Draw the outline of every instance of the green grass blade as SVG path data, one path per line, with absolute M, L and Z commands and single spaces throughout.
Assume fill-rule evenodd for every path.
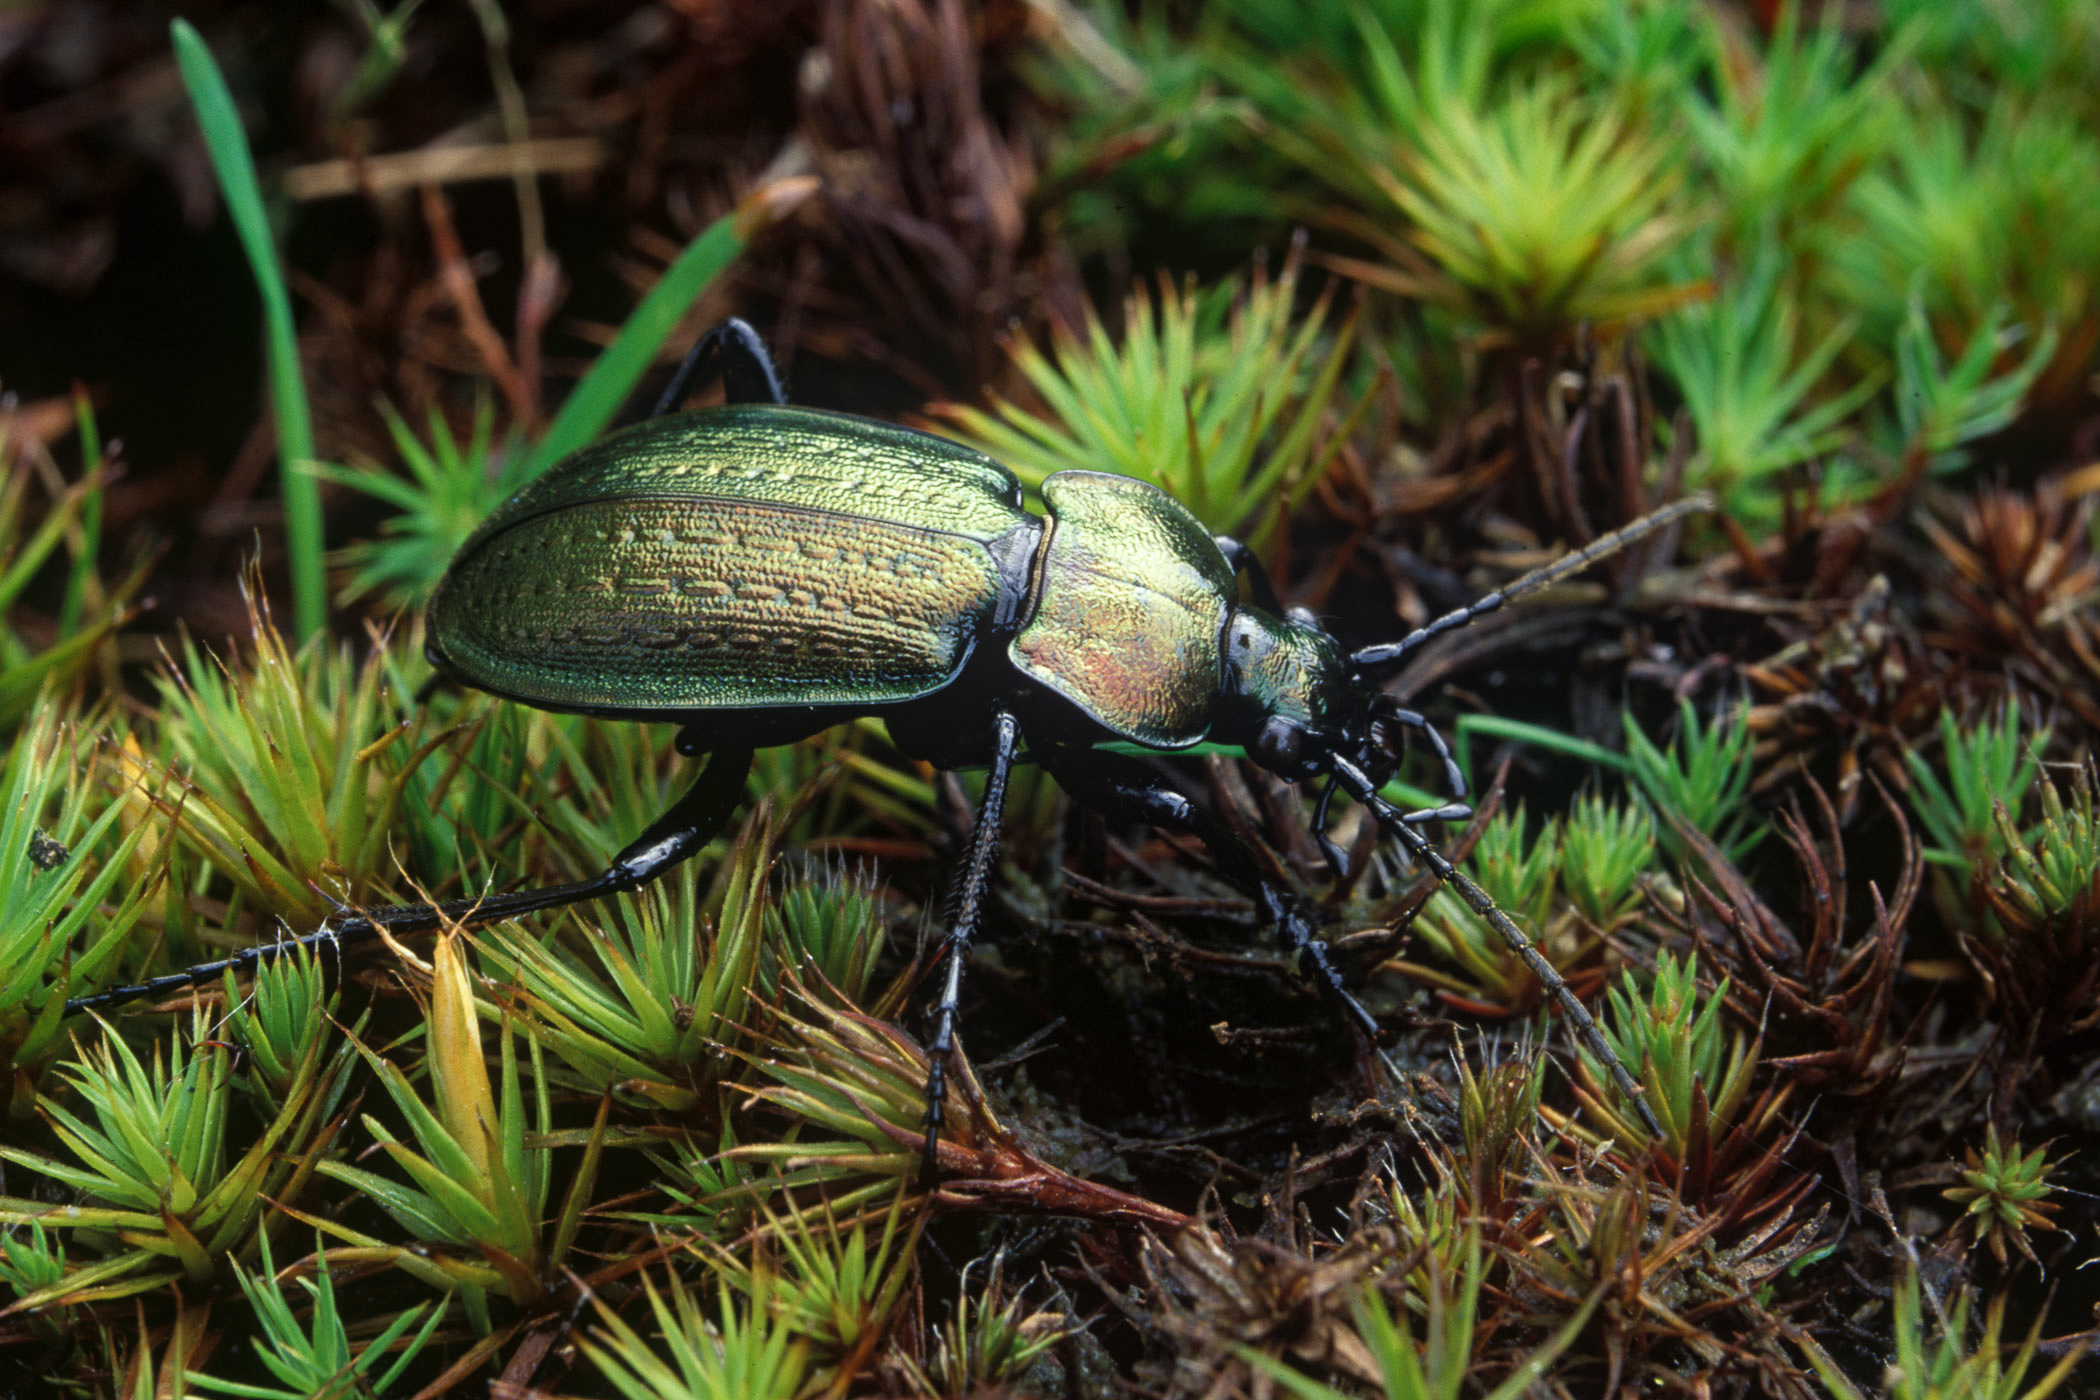
M 304 468 L 314 457 L 311 417 L 299 364 L 296 331 L 289 295 L 278 260 L 255 168 L 234 100 L 207 45 L 192 25 L 178 18 L 170 26 L 175 52 L 228 211 L 255 276 L 264 311 L 267 362 L 279 445 L 279 464 L 294 601 L 294 632 L 301 641 L 323 630 L 327 620 L 327 601 L 322 512 L 317 484 Z
M 1461 766 L 1470 772 L 1471 766 L 1465 759 L 1471 737 L 1476 735 L 1525 743 L 1621 773 L 1628 772 L 1632 765 L 1626 756 L 1580 738 L 1532 724 L 1490 715 L 1469 714 L 1460 716 L 1454 726 L 1456 752 L 1461 756 Z

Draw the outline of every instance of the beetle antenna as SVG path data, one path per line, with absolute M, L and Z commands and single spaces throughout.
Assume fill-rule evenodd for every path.
M 1535 944 L 1497 907 L 1487 893 L 1443 856 L 1398 808 L 1382 799 L 1368 775 L 1343 755 L 1335 755 L 1332 771 L 1351 796 L 1370 810 L 1382 828 L 1398 838 L 1414 857 L 1424 863 L 1506 942 L 1556 1000 L 1598 1060 L 1606 1066 L 1620 1092 L 1633 1104 L 1657 1142 L 1666 1137 L 1640 1086 L 1605 1037 L 1594 1018 Z
M 1715 503 L 1711 495 L 1699 494 L 1668 504 L 1585 546 L 1524 575 L 1468 605 L 1441 616 L 1395 642 L 1364 648 L 1351 655 L 1351 663 L 1360 669 L 1380 669 L 1393 667 L 1436 637 L 1460 628 L 1520 597 L 1553 584 L 1691 514 L 1713 510 Z

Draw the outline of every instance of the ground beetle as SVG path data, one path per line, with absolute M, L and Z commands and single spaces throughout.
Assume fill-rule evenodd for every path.
M 539 708 L 680 725 L 679 750 L 710 757 L 695 785 L 594 879 L 446 904 L 352 911 L 303 943 L 506 918 L 642 886 L 706 845 L 739 805 L 754 749 L 792 742 L 857 716 L 880 715 L 900 751 L 940 767 L 990 770 L 960 876 L 929 1053 L 927 1164 L 939 1131 L 965 952 L 980 918 L 1010 770 L 1025 749 L 1072 797 L 1105 814 L 1198 836 L 1323 989 L 1375 1043 L 1377 1022 L 1347 990 L 1309 916 L 1234 833 L 1143 760 L 1099 747 L 1113 740 L 1168 753 L 1208 740 L 1235 745 L 1286 781 L 1325 780 L 1320 817 L 1337 790 L 1368 807 L 1381 827 L 1445 881 L 1520 954 L 1655 1129 L 1639 1089 L 1580 1002 L 1520 930 L 1419 832 L 1425 822 L 1469 818 L 1466 781 L 1437 729 L 1373 683 L 1430 640 L 1581 568 L 1706 502 L 1681 501 L 1390 643 L 1349 653 L 1304 608 L 1283 609 L 1253 554 L 1144 481 L 1092 471 L 1061 471 L 1041 486 L 1047 517 L 1027 513 L 1017 478 L 993 458 L 939 437 L 859 417 L 786 405 L 778 373 L 752 328 L 732 319 L 697 346 L 650 419 L 569 456 L 499 509 L 462 547 L 428 606 L 428 656 L 442 677 Z M 1441 762 L 1452 801 L 1407 812 L 1379 796 L 1412 732 Z M 69 1010 L 149 996 L 260 961 L 290 942 L 70 1003 Z M 728 404 L 671 415 L 697 367 L 720 370 Z

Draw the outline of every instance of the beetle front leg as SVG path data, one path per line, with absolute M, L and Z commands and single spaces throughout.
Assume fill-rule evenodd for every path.
M 959 877 L 952 924 L 946 943 L 943 991 L 934 1011 L 935 1028 L 928 1052 L 927 1102 L 921 1178 L 930 1190 L 937 1176 L 937 1144 L 945 1119 L 945 1097 L 948 1062 L 954 1051 L 962 970 L 967 949 L 979 922 L 999 835 L 1008 779 L 1018 750 L 1019 726 L 1014 714 L 1001 710 L 994 717 L 992 756 L 983 797 Z
M 1467 801 L 1469 790 L 1463 772 L 1439 730 L 1427 717 L 1419 712 L 1383 702 L 1376 713 L 1378 718 L 1421 735 L 1443 766 L 1447 790 L 1454 801 L 1435 807 L 1418 809 L 1399 814 L 1398 820 L 1410 825 L 1420 825 L 1434 820 L 1467 821 L 1473 817 L 1474 809 Z M 1333 793 L 1335 780 L 1331 777 L 1326 793 Z
M 1252 893 L 1262 920 L 1275 930 L 1277 940 L 1346 1016 L 1376 1044 L 1381 1028 L 1369 1011 L 1349 992 L 1325 942 L 1316 936 L 1316 927 L 1295 896 L 1265 874 L 1259 855 L 1214 815 L 1168 784 L 1164 777 L 1134 758 L 1097 750 L 1067 751 L 1045 758 L 1043 763 L 1070 796 L 1114 819 L 1135 820 L 1166 830 L 1192 834 L 1204 844 L 1227 879 Z
M 1256 606 L 1279 617 L 1283 615 L 1284 608 L 1264 567 L 1250 547 L 1234 537 L 1220 534 L 1212 538 L 1236 576 L 1244 576 L 1248 582 L 1250 594 Z

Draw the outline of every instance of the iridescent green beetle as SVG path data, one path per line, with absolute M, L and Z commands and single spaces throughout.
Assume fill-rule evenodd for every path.
M 1027 512 L 1018 480 L 996 460 L 942 438 L 856 417 L 788 406 L 761 341 L 736 320 L 708 336 L 664 400 L 673 403 L 695 365 L 717 357 L 731 402 L 725 407 L 653 418 L 569 456 L 503 506 L 463 546 L 428 607 L 428 655 L 441 675 L 540 708 L 680 725 L 679 749 L 711 757 L 693 788 L 593 880 L 449 905 L 361 911 L 307 941 L 434 926 L 441 916 L 485 922 L 641 886 L 700 849 L 735 811 L 755 749 L 793 741 L 858 716 L 881 716 L 900 750 L 942 768 L 987 767 L 990 776 L 964 863 L 929 1057 L 927 1166 L 933 1168 L 965 951 L 977 925 L 1010 770 L 1023 750 L 1075 798 L 1111 816 L 1194 833 L 1254 896 L 1264 920 L 1367 1036 L 1379 1025 L 1346 988 L 1311 920 L 1238 837 L 1144 761 L 1099 747 L 1115 740 L 1169 753 L 1207 740 L 1240 746 L 1287 781 L 1326 780 L 1321 812 L 1337 790 L 1367 807 L 1384 829 L 1442 878 L 1526 960 L 1644 1115 L 1639 1089 L 1560 976 L 1484 893 L 1433 849 L 1418 827 L 1470 816 L 1464 778 L 1437 730 L 1373 682 L 1429 640 L 1598 559 L 1705 502 L 1683 501 L 1392 643 L 1350 654 L 1304 609 L 1283 610 L 1253 556 L 1147 482 L 1072 470 L 1043 483 L 1044 518 Z M 1379 796 L 1411 731 L 1440 759 L 1453 801 L 1405 812 Z M 268 950 L 86 1000 L 102 1005 L 255 961 Z

